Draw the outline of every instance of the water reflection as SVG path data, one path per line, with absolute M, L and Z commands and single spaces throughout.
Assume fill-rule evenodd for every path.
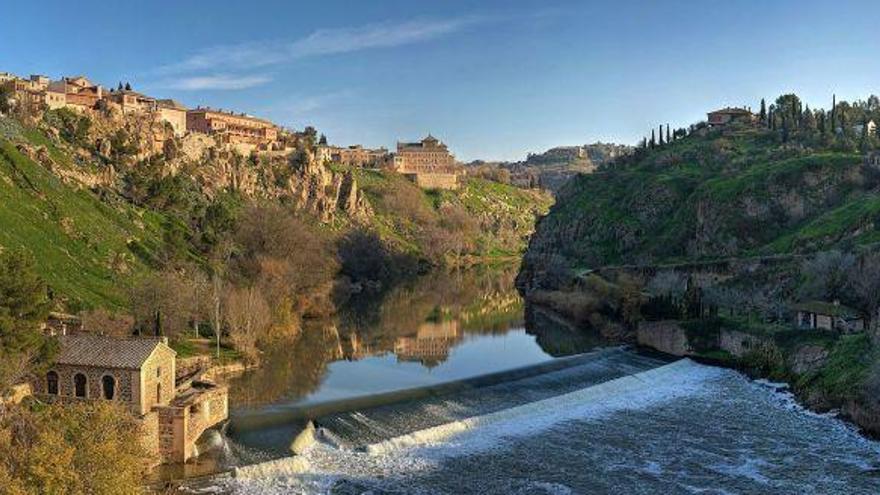
M 230 385 L 230 398 L 233 409 L 266 407 L 317 402 L 437 383 L 531 364 L 592 348 L 598 342 L 577 336 L 578 332 L 559 328 L 554 322 L 531 318 L 541 323 L 525 331 L 523 302 L 514 289 L 515 268 L 485 269 L 445 274 L 431 274 L 378 296 L 365 294 L 347 301 L 331 320 L 310 322 L 296 340 L 278 343 L 266 353 L 263 366 L 232 381 Z

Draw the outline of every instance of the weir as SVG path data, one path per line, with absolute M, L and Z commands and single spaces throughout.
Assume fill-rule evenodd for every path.
M 418 431 L 508 409 L 562 395 L 623 377 L 633 375 L 662 366 L 669 361 L 660 358 L 637 354 L 623 348 L 611 348 L 542 364 L 432 387 L 406 391 L 395 397 L 385 397 L 371 404 L 367 402 L 312 417 L 321 437 L 342 448 L 359 449 Z

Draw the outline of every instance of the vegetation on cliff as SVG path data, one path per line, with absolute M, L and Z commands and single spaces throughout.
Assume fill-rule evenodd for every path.
M 880 202 L 880 170 L 872 157 L 880 142 L 866 123 L 880 118 L 880 99 L 838 104 L 830 111 L 810 110 L 794 95 L 783 95 L 753 118 L 710 128 L 704 123 L 648 140 L 634 153 L 591 175 L 580 175 L 569 182 L 546 217 L 540 220 L 518 277 L 518 285 L 531 302 L 550 307 L 607 336 L 666 348 L 671 352 L 697 356 L 789 382 L 807 403 L 823 410 L 838 408 L 867 430 L 878 434 L 878 356 L 880 292 Z M 866 332 L 849 336 L 841 333 L 859 330 L 835 321 L 835 332 L 799 328 L 792 302 L 813 300 L 848 305 L 865 322 Z M 672 334 L 654 323 L 678 320 L 683 341 L 673 345 L 663 341 Z
M 140 115 L 121 115 L 108 108 L 78 113 L 63 109 L 15 118 L 0 116 L 0 250 L 22 250 L 40 261 L 35 267 L 51 288 L 49 306 L 56 310 L 81 314 L 91 330 L 117 335 L 136 331 L 169 335 L 180 350 L 192 347 L 187 339 L 203 340 L 195 347 L 208 349 L 205 337 L 236 348 L 248 359 L 257 359 L 259 344 L 277 333 L 299 328 L 300 318 L 332 312 L 331 296 L 337 287 L 385 287 L 428 267 L 469 265 L 476 260 L 518 257 L 524 249 L 536 216 L 549 208 L 549 195 L 479 179 L 467 179 L 460 191 L 424 191 L 394 172 L 326 166 L 315 159 L 316 130 L 288 133 L 279 139 L 296 150 L 288 154 L 273 152 L 244 156 L 220 146 L 209 136 L 193 134 L 182 137 Z

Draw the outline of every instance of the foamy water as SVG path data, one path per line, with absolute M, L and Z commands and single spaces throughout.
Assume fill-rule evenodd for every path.
M 541 401 L 400 436 L 370 446 L 365 452 L 340 449 L 318 442 L 302 456 L 250 468 L 226 487 L 243 494 L 335 493 L 527 493 L 531 494 L 600 493 L 794 493 L 861 494 L 880 493 L 880 448 L 837 419 L 804 411 L 786 394 L 772 386 L 749 381 L 732 371 L 709 367 L 685 360 Z

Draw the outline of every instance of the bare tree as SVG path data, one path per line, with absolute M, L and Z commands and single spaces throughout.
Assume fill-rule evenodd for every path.
M 852 254 L 833 250 L 819 253 L 802 264 L 802 271 L 805 281 L 800 290 L 801 297 L 831 300 L 839 300 L 845 296 L 851 272 L 856 265 L 856 257 Z
M 131 315 L 123 313 L 116 313 L 103 308 L 92 309 L 79 314 L 82 321 L 83 328 L 86 332 L 117 337 L 122 337 L 131 335 L 135 325 L 135 318 Z
M 255 287 L 229 288 L 224 295 L 224 319 L 228 327 L 228 333 L 231 345 L 249 360 L 254 361 L 257 355 L 257 343 L 265 338 L 272 321 L 272 311 L 262 294 Z

